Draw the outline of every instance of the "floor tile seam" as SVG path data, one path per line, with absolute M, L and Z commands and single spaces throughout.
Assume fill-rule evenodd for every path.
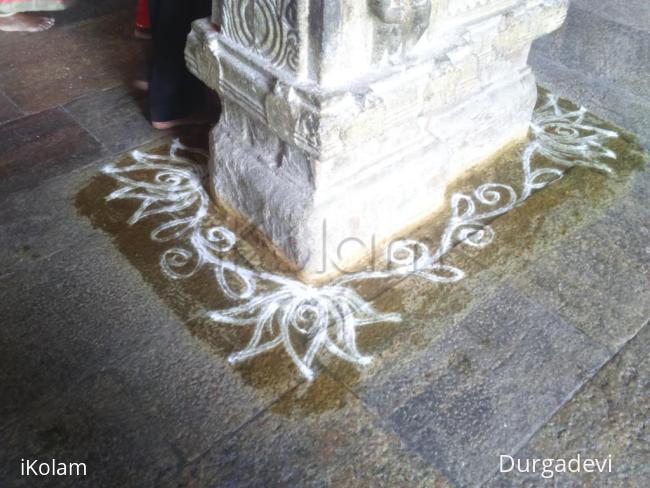
M 81 129 L 86 134 L 94 141 L 99 145 L 102 151 L 106 153 L 104 157 L 108 156 L 112 156 L 113 154 L 105 144 L 101 141 L 88 129 L 81 123 L 66 109 L 65 105 L 58 105 L 57 107 L 67 118 Z
M 18 105 L 15 100 L 6 93 L 1 87 L 2 83 L 0 77 L 0 96 L 2 96 L 8 101 L 12 108 L 18 112 L 18 115 L 16 116 L 0 122 L 0 127 L 8 123 L 21 119 L 27 115 Z
M 583 231 L 591 225 L 596 225 L 602 221 L 597 219 L 579 226 L 574 232 L 561 237 L 551 246 L 545 249 L 541 250 L 541 253 L 532 253 L 530 265 L 524 270 L 519 271 L 513 276 L 509 278 L 500 278 L 489 269 L 482 261 L 479 257 L 472 256 L 468 254 L 459 246 L 459 252 L 464 256 L 475 264 L 483 267 L 485 272 L 492 276 L 503 285 L 515 288 L 514 284 L 519 280 L 521 281 L 528 270 L 533 268 L 535 264 L 543 261 L 545 256 L 557 249 L 567 249 L 563 243 L 573 238 L 577 232 Z M 565 318 L 562 313 L 570 304 L 566 303 L 556 307 L 545 301 L 541 301 L 536 297 L 531 295 L 527 289 L 516 287 L 517 291 L 528 300 L 536 304 L 548 313 L 554 315 L 560 320 L 586 338 L 591 342 L 595 343 L 607 349 L 610 353 L 614 353 L 610 345 L 589 336 L 571 321 Z M 627 267 L 638 271 L 637 275 L 641 278 L 646 278 L 647 274 L 643 265 L 635 261 L 625 254 L 624 250 L 617 244 L 611 240 L 607 243 L 619 252 L 619 257 Z
M 270 412 L 274 405 L 280 402 L 285 398 L 297 391 L 304 382 L 303 380 L 298 380 L 298 383 L 287 388 L 284 392 L 280 393 L 273 399 L 268 402 L 258 410 L 242 421 L 235 427 L 217 438 L 204 449 L 185 460 L 186 462 L 182 468 L 187 468 L 196 465 L 211 452 L 221 443 L 233 438 L 239 433 L 243 431 Z
M 642 94 L 630 89 L 627 85 L 622 84 L 567 66 L 562 62 L 553 57 L 549 57 L 544 51 L 538 49 L 531 55 L 535 58 L 541 58 L 545 64 L 549 65 L 554 69 L 558 71 L 562 71 L 569 75 L 579 86 L 592 87 L 599 91 L 613 92 L 631 102 L 642 104 L 646 106 L 650 105 L 650 95 Z M 623 115 L 625 113 L 619 113 L 611 106 L 603 105 L 597 100 L 591 100 L 593 104 L 603 111 Z M 571 101 L 572 93 L 569 92 L 565 93 L 555 93 Z M 549 82 L 558 85 L 557 76 L 552 76 L 553 80 Z M 588 111 L 593 112 L 592 107 L 588 105 L 587 107 Z M 539 84 L 546 89 L 548 89 L 543 82 Z M 613 122 L 606 119 L 605 122 Z M 624 129 L 629 132 L 632 129 Z M 537 69 L 534 71 L 541 71 Z
M 0 196 L 0 205 L 4 199 L 18 193 L 29 193 L 36 192 L 44 186 L 50 183 L 54 180 L 67 178 L 71 175 L 76 175 L 88 170 L 95 165 L 103 167 L 110 162 L 114 162 L 118 159 L 124 157 L 142 145 L 139 145 L 132 148 L 113 153 L 107 152 L 101 153 L 93 159 L 74 168 L 67 172 L 53 175 L 47 177 L 38 183 L 35 187 L 25 188 L 7 192 Z M 149 145 L 158 142 L 163 142 L 168 138 L 168 134 L 163 134 L 158 137 L 147 142 L 143 145 Z M 98 174 L 101 174 L 101 168 L 98 168 Z M 105 149 L 103 145 L 101 149 Z M 84 130 L 83 127 L 79 126 Z M 91 136 L 94 140 L 96 139 Z
M 86 370 L 77 377 L 62 390 L 50 393 L 41 397 L 29 407 L 33 410 L 41 410 L 46 407 L 48 403 L 65 400 L 66 395 L 72 391 L 82 383 L 98 376 L 103 371 L 110 369 L 120 362 L 134 355 L 139 354 L 143 347 L 149 345 L 154 341 L 155 337 L 151 337 L 135 350 L 130 351 L 112 359 L 110 361 L 91 370 Z M 0 426 L 0 434 L 15 424 L 20 422 L 22 418 L 16 418 L 5 424 Z M 64 405 L 69 402 L 65 401 Z
M 602 371 L 622 354 L 630 343 L 647 327 L 650 327 L 650 319 L 646 324 L 637 331 L 634 336 L 628 339 L 615 353 L 610 355 L 598 368 L 595 368 L 593 373 L 587 377 L 574 388 L 542 422 L 538 423 L 537 427 L 532 430 L 530 434 L 524 436 L 520 442 L 514 447 L 511 455 L 514 457 L 526 447 L 530 442 L 552 419 L 561 409 L 570 403 L 573 399 L 578 397 L 581 392 L 588 387 L 591 383 L 598 375 Z M 492 480 L 499 473 L 496 467 L 480 482 L 478 486 L 484 486 Z
M 31 111 L 21 107 L 17 101 L 6 92 L 2 81 L 0 78 L 0 91 L 12 104 L 15 108 L 21 112 L 21 116 L 0 123 L 0 128 L 10 123 L 14 123 L 20 120 L 44 114 L 46 112 L 58 110 L 68 116 L 78 125 L 85 130 L 85 129 L 72 115 L 67 109 L 66 106 L 70 104 L 87 98 L 91 98 L 98 94 L 118 87 L 122 85 L 129 86 L 124 82 L 117 82 L 109 87 L 100 89 L 95 91 L 63 102 L 55 105 L 44 107 L 38 110 Z
M 117 155 L 135 150 L 140 147 L 165 136 L 162 132 L 156 137 L 154 137 L 150 140 L 143 143 L 135 143 L 127 148 L 116 151 L 112 151 L 100 140 L 99 136 L 95 134 L 93 130 L 87 127 L 81 119 L 76 114 L 71 111 L 69 107 L 71 104 L 86 100 L 89 100 L 101 94 L 120 87 L 128 87 L 128 84 L 124 82 L 119 82 L 114 85 L 77 98 L 73 100 L 68 101 L 63 104 L 56 106 L 59 108 L 73 121 L 87 133 L 106 151 L 109 156 Z
M 611 24 L 615 24 L 628 31 L 633 31 L 635 34 L 639 34 L 650 38 L 650 29 L 634 25 L 614 19 L 607 13 L 607 6 L 600 4 L 591 9 L 587 9 L 580 5 L 573 4 L 570 9 L 580 11 L 580 17 L 587 15 L 594 15 L 604 22 Z M 569 15 L 572 15 L 571 11 Z
M 384 418 L 381 413 L 377 411 L 370 405 L 353 389 L 344 381 L 342 380 L 326 366 L 319 362 L 318 366 L 322 370 L 322 374 L 326 374 L 330 379 L 340 385 L 350 394 L 355 398 L 361 408 L 369 417 L 372 422 L 371 429 L 377 433 L 390 436 L 391 435 L 398 439 L 400 443 L 399 450 L 403 452 L 416 456 L 421 462 L 438 472 L 437 468 L 431 463 L 422 457 L 420 453 L 409 449 L 405 449 L 402 445 L 402 438 L 394 428 L 389 418 Z M 299 384 L 290 391 L 300 388 Z
M 522 286 L 520 293 L 533 302 L 537 304 L 549 313 L 555 315 L 565 324 L 588 340 L 589 342 L 597 344 L 604 348 L 611 354 L 615 354 L 619 349 L 616 348 L 612 349 L 611 345 L 602 341 L 600 338 L 591 337 L 576 324 L 564 313 L 571 303 L 564 303 L 558 307 L 553 305 L 544 299 L 540 300 L 531 294 L 533 292 Z M 638 273 L 634 275 L 650 283 L 648 275 L 643 266 L 630 258 L 619 245 L 612 241 L 607 241 L 608 244 L 619 252 L 618 259 L 628 268 L 635 269 Z M 567 247 L 562 245 L 563 241 L 571 238 L 573 234 L 562 237 L 556 244 L 545 250 L 540 256 L 536 256 L 532 262 L 530 268 L 532 269 L 535 263 L 543 262 L 543 257 L 558 248 L 566 249 Z M 522 270 L 513 277 L 513 281 L 519 280 L 523 280 L 527 270 Z M 637 331 L 644 328 L 647 317 L 640 318 L 640 327 Z M 586 225 L 596 225 L 599 221 L 594 221 Z M 588 228 L 585 226 L 577 231 Z

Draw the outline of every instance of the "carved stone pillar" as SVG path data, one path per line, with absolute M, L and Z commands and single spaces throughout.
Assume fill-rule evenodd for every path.
M 536 97 L 535 80 L 526 62 L 532 40 L 559 27 L 565 18 L 568 0 L 214 0 L 212 23 L 207 19 L 196 22 L 188 40 L 187 57 L 190 69 L 223 97 L 223 117 L 212 133 L 211 188 L 215 197 L 259 227 L 308 280 L 324 279 L 361 261 L 375 247 L 435 212 L 444 202 L 446 185 L 471 167 L 483 161 L 508 144 L 526 135 Z

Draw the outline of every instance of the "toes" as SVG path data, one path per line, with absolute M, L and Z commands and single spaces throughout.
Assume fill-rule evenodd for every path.
M 149 82 L 144 80 L 134 80 L 133 85 L 136 89 L 143 91 L 148 91 L 149 89 Z

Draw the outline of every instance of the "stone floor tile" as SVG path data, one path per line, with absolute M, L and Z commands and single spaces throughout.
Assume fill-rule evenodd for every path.
M 638 30 L 644 30 L 650 32 L 650 4 L 644 0 L 596 0 L 575 0 L 571 3 L 583 10 L 588 10 L 608 20 L 613 21 L 629 26 Z
M 623 132 L 619 138 L 612 141 L 610 146 L 618 153 L 618 158 L 610 162 L 613 173 L 609 174 L 579 167 L 572 168 L 562 179 L 535 193 L 522 205 L 499 217 L 490 224 L 495 234 L 494 242 L 485 249 L 474 249 L 464 245 L 460 250 L 471 258 L 483 264 L 488 270 L 501 279 L 508 279 L 528 269 L 545 252 L 552 248 L 561 240 L 576 233 L 602 218 L 606 211 L 618 202 L 627 199 L 634 181 L 642 174 L 643 156 L 636 142 Z
M 146 73 L 146 55 L 147 45 L 133 38 L 134 13 L 130 10 L 119 10 L 112 14 L 65 27 L 52 29 L 38 35 L 9 37 L 0 44 L 0 87 L 24 112 L 37 112 L 52 108 L 89 94 L 125 83 L 130 84 L 133 79 Z
M 77 0 L 72 7 L 62 11 L 54 12 L 50 14 L 56 19 L 56 28 L 61 28 L 68 25 L 90 20 L 108 15 L 117 11 L 130 12 L 134 19 L 135 24 L 135 7 L 132 0 Z
M 646 487 L 650 478 L 650 430 L 647 425 L 650 414 L 649 392 L 650 388 L 650 326 L 646 325 L 636 336 L 581 389 L 529 442 L 517 457 L 559 458 L 570 459 L 580 454 L 582 458 L 596 458 L 601 460 L 612 454 L 612 474 L 576 473 L 572 475 L 582 486 L 615 487 Z M 507 480 L 510 475 L 500 475 L 496 479 Z M 489 486 L 519 486 L 500 483 Z
M 18 108 L 7 96 L 0 92 L 0 125 L 12 120 L 20 117 L 22 113 Z
M 650 316 L 650 277 L 642 267 L 628 259 L 620 248 L 603 239 L 588 226 L 577 233 L 557 243 L 556 247 L 544 254 L 527 270 L 514 279 L 524 293 L 557 312 L 567 322 L 574 325 L 594 340 L 604 345 L 614 352 L 638 332 Z
M 610 121 L 635 133 L 640 139 L 646 150 L 650 150 L 650 119 L 646 116 L 650 111 L 650 98 L 632 94 L 626 86 L 591 77 L 578 70 L 567 68 L 556 60 L 551 52 L 542 49 L 532 50 L 529 60 L 539 83 L 554 93 L 571 100 L 578 104 L 586 107 L 592 112 L 602 118 Z
M 425 463 L 415 454 L 403 450 L 400 440 L 393 434 L 382 429 L 381 423 L 364 408 L 359 400 L 348 392 L 339 393 L 341 386 L 333 380 L 324 378 L 319 385 L 297 390 L 284 397 L 269 410 L 253 420 L 234 435 L 220 441 L 216 447 L 196 462 L 185 467 L 178 482 L 187 486 L 236 486 L 259 487 L 282 486 L 321 487 L 371 486 L 376 487 L 438 487 L 449 486 L 441 475 Z M 334 406 L 333 410 L 322 411 L 322 405 Z
M 27 268 L 37 261 L 56 254 L 67 248 L 81 244 L 98 232 L 88 221 L 79 217 L 75 204 L 75 198 L 82 185 L 99 171 L 102 162 L 85 167 L 81 170 L 51 178 L 36 188 L 29 190 L 12 192 L 4 197 L 0 209 L 0 277 Z
M 647 200 L 628 200 L 614 206 L 607 211 L 604 217 L 590 228 L 592 232 L 606 242 L 611 242 L 620 247 L 628 258 L 644 267 L 650 274 L 650 210 L 646 204 Z
M 221 342 L 223 350 L 215 350 L 215 340 L 211 341 L 209 349 L 191 325 L 185 326 L 141 279 L 101 234 L 89 242 L 42 261 L 12 278 L 0 281 L 0 294 L 4 297 L 0 307 L 3 329 L 0 345 L 0 413 L 3 426 L 23 417 L 25 409 L 35 408 L 61 395 L 85 395 L 78 385 L 88 377 L 109 371 L 120 375 L 124 384 L 147 404 L 156 405 L 159 417 L 167 419 L 167 433 L 179 452 L 188 459 L 209 448 L 213 441 L 271 403 L 280 395 L 301 382 L 289 359 L 270 355 L 263 364 L 255 363 L 256 370 L 232 367 L 225 359 L 232 350 L 227 338 Z M 218 333 L 218 324 L 211 325 Z
M 55 109 L 16 120 L 0 126 L 0 139 L 2 143 L 0 148 L 0 199 L 12 192 L 36 187 L 48 178 L 66 173 L 97 160 L 105 154 L 104 148 L 69 116 L 59 109 Z
M 156 403 L 148 403 L 127 387 L 128 377 L 110 370 L 81 382 L 75 391 L 52 400 L 45 406 L 36 410 L 26 408 L 23 417 L 18 421 L 0 430 L 0 478 L 5 487 L 30 487 L 34 486 L 69 487 L 89 486 L 98 487 L 125 487 L 160 488 L 159 475 L 166 470 L 173 470 L 180 460 L 172 443 L 166 439 L 166 419 L 160 417 Z M 87 466 L 87 475 L 81 480 L 77 476 L 61 477 L 20 477 L 20 467 L 22 458 L 46 461 L 53 459 L 64 462 L 84 462 Z
M 498 467 L 499 455 L 510 452 L 536 431 L 610 356 L 605 349 L 557 317 L 512 289 L 506 287 L 496 296 L 477 307 L 439 342 L 440 346 L 430 352 L 428 368 L 423 368 L 419 378 L 407 378 L 406 384 L 425 384 L 420 393 L 410 396 L 407 388 L 403 388 L 405 398 L 382 402 L 392 385 L 384 385 L 379 396 L 363 396 L 363 401 L 384 403 L 384 408 L 392 408 L 390 419 L 394 429 L 405 443 L 459 486 L 474 486 L 484 480 Z
M 650 198 L 650 153 L 646 152 L 645 159 L 646 164 L 643 172 L 640 172 L 638 176 L 634 181 L 632 185 L 632 189 L 630 193 L 630 197 L 642 203 L 644 199 Z
M 442 260 L 445 264 L 455 266 L 467 273 L 465 280 L 452 284 L 433 283 L 419 277 L 409 277 L 387 289 L 371 303 L 377 312 L 401 314 L 401 322 L 377 324 L 364 327 L 358 331 L 357 339 L 359 350 L 373 358 L 372 364 L 360 369 L 331 356 L 320 359 L 329 372 L 366 400 L 376 411 L 387 414 L 406 397 L 416 395 L 419 390 L 426 387 L 427 381 L 422 375 L 423 371 L 429 371 L 432 358 L 448 345 L 443 340 L 474 307 L 492 295 L 500 284 L 490 276 L 481 272 L 479 266 L 457 252 L 453 252 Z
M 163 435 L 183 460 L 189 462 L 214 447 L 217 441 L 275 402 L 277 398 L 304 382 L 302 378 L 286 366 L 278 373 L 272 370 L 281 366 L 279 360 L 266 364 L 267 370 L 260 369 L 258 363 L 254 372 L 259 377 L 253 378 L 240 368 L 235 368 L 224 359 L 224 351 L 216 351 L 190 335 L 185 327 L 181 326 L 169 339 L 158 339 L 144 346 L 138 351 L 102 370 L 101 374 L 110 371 L 124 379 L 125 387 L 143 405 L 155 405 L 157 414 L 165 424 Z M 259 378 L 262 373 L 272 377 L 265 382 Z
M 120 152 L 137 147 L 160 137 L 161 133 L 152 128 L 146 116 L 146 93 L 128 89 L 123 85 L 88 96 L 65 105 L 65 111 L 108 149 L 112 153 Z
M 2 335 L 0 339 L 2 371 L 5 378 L 1 386 L 14 390 L 12 395 L 1 395 L 2 420 L 6 422 L 9 414 L 19 413 L 22 407 L 48 394 L 55 395 L 79 378 L 113 361 L 122 360 L 125 355 L 140 349 L 155 337 L 162 338 L 166 333 L 179 337 L 179 323 L 167 309 L 163 307 L 134 271 L 124 264 L 121 258 L 100 234 L 75 247 L 26 266 L 18 273 L 0 281 Z
M 639 96 L 646 96 L 650 91 L 650 78 L 647 71 L 650 66 L 650 33 L 646 30 L 638 30 L 618 22 L 616 18 L 606 18 L 589 8 L 584 9 L 572 4 L 566 21 L 562 27 L 552 34 L 537 40 L 533 49 L 549 53 L 549 57 L 553 58 L 568 68 L 580 71 L 583 74 L 624 86 L 631 92 Z

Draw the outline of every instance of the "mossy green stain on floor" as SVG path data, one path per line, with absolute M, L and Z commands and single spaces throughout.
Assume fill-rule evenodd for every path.
M 458 254 L 454 251 L 444 259 L 453 261 L 455 255 L 466 255 L 492 271 L 509 273 L 521 266 L 521 255 L 534 253 L 601 214 L 605 209 L 628 191 L 635 172 L 645 169 L 645 157 L 633 136 L 602 123 L 622 135 L 609 144 L 619 157 L 611 163 L 615 174 L 610 175 L 579 167 L 568 170 L 564 178 L 534 194 L 521 206 L 492 221 L 497 237 L 492 246 L 479 250 L 462 248 Z M 133 201 L 105 201 L 105 197 L 117 188 L 115 180 L 105 175 L 99 175 L 77 194 L 76 204 L 79 212 L 112 237 L 120 251 L 142 275 L 160 297 L 187 326 L 189 330 L 215 353 L 224 358 L 245 346 L 250 337 L 250 328 L 215 324 L 206 315 L 207 311 L 229 308 L 234 304 L 219 289 L 210 270 L 205 268 L 188 280 L 170 280 L 160 271 L 160 256 L 172 245 L 157 243 L 150 238 L 150 232 L 168 219 L 163 216 L 155 216 L 140 224 L 129 227 L 127 221 L 137 207 Z M 403 311 L 413 300 L 437 302 L 435 318 L 436 327 L 442 327 L 451 316 L 464 313 L 472 304 L 472 290 L 481 286 L 480 281 L 468 289 L 463 283 L 444 285 L 427 283 L 419 288 L 417 298 L 411 295 L 409 285 L 395 280 L 388 283 L 361 283 L 353 286 L 363 296 L 372 299 L 381 311 Z M 521 158 L 522 145 L 516 145 L 471 173 L 448 189 L 448 193 L 467 192 L 486 182 L 497 182 L 511 185 L 519 191 L 522 179 Z M 285 384 L 295 374 L 295 368 L 280 347 L 234 368 L 245 382 L 257 388 L 275 390 L 279 384 Z M 214 222 L 228 222 L 240 238 L 238 249 L 229 258 L 255 269 L 264 269 L 274 272 L 283 268 L 272 252 L 260 246 L 262 241 L 254 231 L 236 222 L 222 210 L 213 207 L 211 218 Z M 360 350 L 379 354 L 391 344 L 415 349 L 426 347 L 429 340 L 420 341 L 413 327 L 422 327 L 422 321 L 411 322 L 407 312 L 404 324 L 380 324 L 364 329 L 359 335 Z M 450 214 L 447 209 L 408 236 L 435 246 Z M 337 361 L 333 374 L 348 385 L 356 383 L 363 375 L 357 368 Z M 312 404 L 306 400 L 305 411 L 318 411 L 323 405 L 336 408 L 337 400 L 350 393 L 342 386 L 324 402 L 314 397 Z M 459 359 L 457 366 L 464 371 L 471 371 L 471 363 Z M 162 145 L 150 152 L 165 155 L 169 145 Z M 315 390 L 326 381 L 327 373 L 314 386 Z M 536 164 L 552 164 L 537 156 Z M 482 274 L 480 269 L 467 269 L 468 273 Z M 569 102 L 563 101 L 565 107 L 573 109 Z M 128 157 L 119 164 L 128 164 Z

